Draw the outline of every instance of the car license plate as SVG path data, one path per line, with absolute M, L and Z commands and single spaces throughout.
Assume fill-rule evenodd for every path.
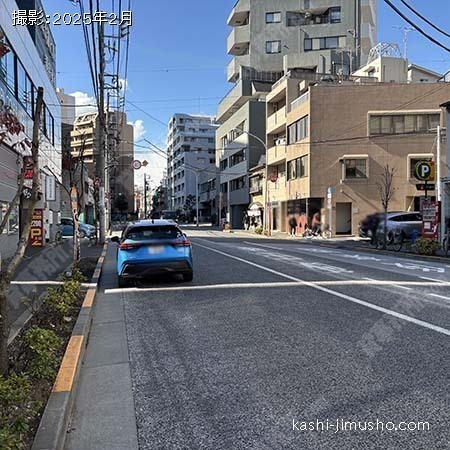
M 163 253 L 164 249 L 164 247 L 162 246 L 152 246 L 150 247 L 149 248 L 149 253 L 152 254 L 159 254 Z

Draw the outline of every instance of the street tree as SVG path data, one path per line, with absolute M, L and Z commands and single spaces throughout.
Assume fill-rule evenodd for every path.
M 33 164 L 33 172 L 31 194 L 21 230 L 21 234 L 17 248 L 13 256 L 9 262 L 0 268 L 0 375 L 6 375 L 9 369 L 8 356 L 8 341 L 9 333 L 8 310 L 8 293 L 11 282 L 19 265 L 23 259 L 28 244 L 33 214 L 39 198 L 39 133 L 43 103 L 43 98 L 44 90 L 40 86 L 37 91 L 35 117 L 34 115 L 33 133 L 31 145 L 31 156 Z M 21 196 L 23 188 L 23 180 L 19 183 L 18 192 L 13 200 Z M 8 212 L 11 213 L 12 208 L 8 208 L 7 213 L 6 220 L 8 220 Z
M 395 187 L 393 186 L 393 182 L 395 174 L 395 168 L 390 167 L 388 163 L 385 167 L 384 165 L 378 186 L 380 197 L 381 202 L 384 214 L 383 227 L 383 248 L 386 249 L 387 243 L 387 226 L 388 214 L 389 206 L 395 192 Z

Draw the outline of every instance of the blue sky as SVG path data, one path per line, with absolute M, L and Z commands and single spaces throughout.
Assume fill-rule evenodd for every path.
M 132 0 L 133 24 L 131 32 L 127 98 L 160 121 L 153 120 L 129 104 L 126 109 L 129 120 L 137 125 L 137 138 L 143 136 L 159 145 L 164 146 L 165 128 L 159 121 L 166 123 L 174 112 L 215 114 L 217 104 L 232 86 L 226 80 L 226 66 L 230 58 L 226 53 L 226 38 L 230 31 L 226 24 L 226 20 L 236 0 L 152 0 Z M 79 92 L 79 99 L 92 96 L 92 92 L 81 26 L 53 26 L 52 30 L 56 41 L 57 53 L 58 86 L 64 88 L 67 93 Z M 417 32 L 409 33 L 408 56 L 411 62 L 428 67 L 439 72 L 446 72 L 450 67 L 450 54 L 428 41 Z M 379 22 L 378 41 L 399 43 L 402 49 L 402 32 L 392 27 L 407 25 L 383 1 L 379 0 Z M 450 14 L 450 0 L 409 0 L 410 4 L 443 29 L 450 33 L 448 18 Z M 47 14 L 77 12 L 77 7 L 67 0 L 42 0 Z M 151 163 L 148 171 L 156 183 L 164 165 L 163 159 L 151 153 L 144 155 L 142 148 L 136 148 L 140 159 L 147 158 Z M 434 31 L 433 36 L 450 47 L 450 40 Z M 101 0 L 102 9 L 110 11 L 111 1 Z M 401 4 L 399 0 L 393 0 L 397 5 Z

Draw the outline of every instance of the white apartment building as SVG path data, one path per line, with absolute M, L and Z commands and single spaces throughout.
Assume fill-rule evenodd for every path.
M 217 149 L 216 164 L 220 171 L 220 190 L 219 203 L 220 217 L 230 222 L 232 227 L 242 227 L 244 214 L 249 205 L 248 171 L 257 164 L 265 149 L 266 130 L 265 115 L 265 98 L 274 83 L 290 70 L 297 70 L 317 74 L 348 74 L 367 61 L 370 50 L 376 43 L 377 19 L 377 0 L 239 0 L 229 15 L 227 23 L 232 29 L 227 41 L 227 52 L 234 57 L 228 65 L 227 79 L 235 85 L 219 104 L 216 119 L 222 124 L 216 134 Z M 280 105 L 278 115 L 286 114 L 285 105 Z
M 195 204 L 195 198 L 198 192 L 200 204 L 199 211 L 200 220 L 209 220 L 216 206 L 216 188 L 215 183 L 216 177 L 215 154 L 215 134 L 217 127 L 215 117 L 209 116 L 175 113 L 169 122 L 167 140 L 167 196 L 169 209 L 179 211 L 180 214 L 185 214 L 187 204 Z

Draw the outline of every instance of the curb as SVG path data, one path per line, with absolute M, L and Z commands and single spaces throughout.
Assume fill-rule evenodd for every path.
M 102 269 L 106 254 L 108 243 L 105 243 L 85 297 L 76 323 L 69 341 L 54 385 L 43 414 L 31 450 L 61 450 L 64 446 L 70 417 L 81 368 L 89 336 L 92 320 L 94 304 Z

